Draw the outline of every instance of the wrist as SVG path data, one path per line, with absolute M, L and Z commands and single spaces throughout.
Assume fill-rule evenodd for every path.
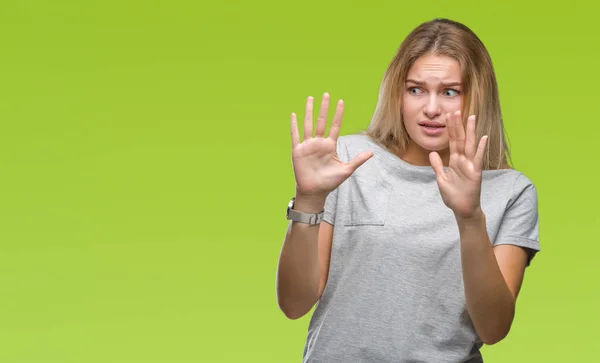
M 327 195 L 309 195 L 296 192 L 295 200 L 293 209 L 300 212 L 307 213 L 318 213 L 323 211 L 326 201 Z
M 455 214 L 455 217 L 459 226 L 472 227 L 478 226 L 483 223 L 485 226 L 485 215 L 480 207 L 478 207 L 471 213 L 465 215 L 461 215 Z

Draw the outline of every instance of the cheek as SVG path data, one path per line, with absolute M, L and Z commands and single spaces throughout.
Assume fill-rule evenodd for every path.
M 419 110 L 419 107 L 418 102 L 416 102 L 413 98 L 409 97 L 404 97 L 402 104 L 402 113 L 405 120 L 409 120 L 415 117 L 415 114 L 417 114 Z
M 448 111 L 445 112 L 453 112 L 457 111 L 462 110 L 462 97 L 456 97 L 458 98 L 451 99 L 446 102 L 445 101 L 444 109 Z

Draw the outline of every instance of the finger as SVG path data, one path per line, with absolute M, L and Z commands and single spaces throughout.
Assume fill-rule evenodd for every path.
M 323 137 L 326 129 L 328 112 L 329 108 L 329 94 L 326 92 L 323 96 L 317 121 L 315 137 Z
M 453 154 L 456 150 L 455 125 L 453 121 L 452 115 L 450 113 L 446 114 L 446 126 L 448 134 L 449 144 L 449 148 L 450 154 Z
M 304 129 L 304 140 L 306 140 L 312 137 L 313 109 L 313 105 L 314 99 L 312 96 L 308 96 L 305 108 Z
M 461 112 L 457 111 L 454 115 L 455 134 L 456 140 L 456 148 L 457 152 L 461 155 L 465 153 L 465 134 L 464 125 L 462 119 Z
M 481 138 L 481 139 L 478 146 L 476 154 L 475 153 L 474 163 L 477 170 L 482 170 L 483 166 L 483 161 L 485 154 L 486 149 L 488 140 L 488 136 L 486 135 Z
M 430 163 L 435 173 L 437 179 L 439 179 L 443 177 L 444 173 L 444 169 L 442 160 L 440 156 L 437 152 L 431 152 L 430 154 L 429 152 L 429 157 Z
M 362 165 L 373 156 L 373 152 L 371 151 L 364 151 L 366 152 L 362 152 L 357 155 L 347 163 L 346 164 L 348 175 L 352 174 L 356 169 Z
M 337 106 L 336 110 L 329 133 L 329 137 L 333 139 L 333 140 L 337 140 L 341 127 L 342 120 L 344 111 L 344 105 L 343 100 L 339 100 Z
M 454 123 L 452 122 L 453 120 L 452 115 L 449 113 L 448 112 L 445 116 L 446 120 L 445 119 L 446 126 L 448 133 L 449 140 L 451 140 L 455 139 Z
M 297 117 L 295 113 L 291 113 L 291 130 L 292 148 L 296 148 L 297 146 L 300 142 L 300 138 L 297 125 Z
M 465 148 L 465 154 L 470 161 L 474 158 L 476 151 L 476 146 L 475 139 L 476 141 L 475 127 L 476 119 L 475 115 L 471 115 L 467 121 L 466 135 Z

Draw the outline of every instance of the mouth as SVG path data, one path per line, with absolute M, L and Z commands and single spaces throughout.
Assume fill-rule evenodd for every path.
M 445 128 L 445 125 L 437 122 L 424 121 L 419 123 L 420 126 L 433 129 L 441 129 Z
M 428 121 L 424 121 L 419 123 L 419 125 L 422 129 L 424 134 L 431 137 L 440 137 L 444 135 L 446 126 L 443 124 L 436 122 Z

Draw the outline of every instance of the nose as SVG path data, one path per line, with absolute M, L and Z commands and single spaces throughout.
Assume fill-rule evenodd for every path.
M 432 93 L 429 98 L 427 103 L 424 108 L 424 113 L 428 118 L 433 119 L 437 117 L 441 114 L 441 110 L 438 99 L 437 99 L 436 95 Z

